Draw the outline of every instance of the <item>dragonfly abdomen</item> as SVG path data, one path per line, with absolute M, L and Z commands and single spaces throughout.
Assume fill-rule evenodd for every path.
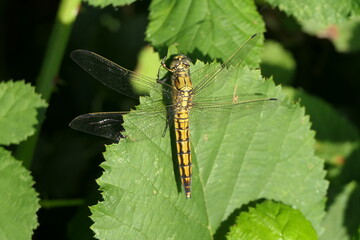
M 174 110 L 174 122 L 176 141 L 177 153 L 181 182 L 184 187 L 186 198 L 191 198 L 191 186 L 192 164 L 192 158 L 190 144 L 189 119 L 189 111 L 192 106 L 192 98 L 193 90 L 189 72 L 190 64 L 190 59 L 183 55 L 179 55 L 175 57 L 170 66 L 170 71 L 173 72 L 172 79 L 172 84 L 174 88 L 173 96 Z
M 191 186 L 192 164 L 192 160 L 190 144 L 189 119 L 188 111 L 184 109 L 183 110 L 175 113 L 174 120 L 175 133 L 176 139 L 177 155 L 179 167 L 181 181 L 185 191 L 186 198 L 191 198 Z

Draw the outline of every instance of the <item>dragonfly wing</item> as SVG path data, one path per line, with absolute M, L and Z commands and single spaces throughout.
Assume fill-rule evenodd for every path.
M 229 107 L 234 108 L 232 107 L 248 104 L 260 102 L 275 101 L 278 99 L 276 98 L 271 98 L 266 95 L 267 94 L 259 93 L 244 93 L 236 92 L 235 94 L 231 95 L 221 96 L 217 96 L 209 98 L 201 98 L 199 99 L 194 97 L 195 100 L 193 104 L 195 109 L 198 108 L 204 108 L 208 109 L 225 107 Z
M 135 141 L 142 140 L 148 140 L 161 135 L 165 134 L 164 130 L 168 129 L 168 124 L 172 122 L 170 121 L 171 117 L 172 106 L 165 106 L 162 101 L 151 101 L 147 102 L 142 100 L 142 103 L 137 110 L 131 112 L 124 117 L 125 123 L 125 127 L 127 131 L 126 136 Z
M 164 109 L 154 108 L 145 108 L 141 110 L 134 110 L 130 112 L 106 112 L 92 113 L 81 115 L 72 120 L 69 125 L 72 128 L 76 130 L 118 141 L 122 138 L 128 137 L 131 139 L 136 141 L 148 139 L 164 134 L 164 130 L 167 128 L 168 120 L 166 109 L 164 106 Z M 131 128 L 130 132 L 125 132 L 124 123 L 126 124 L 126 129 Z M 168 105 L 169 110 L 173 108 Z
M 223 63 L 222 63 L 220 67 L 210 69 L 206 66 L 194 72 L 192 76 L 193 81 L 200 79 L 198 84 L 194 89 L 194 94 L 199 96 L 202 95 L 208 95 L 207 93 L 212 91 L 215 88 L 214 83 L 219 82 L 223 84 L 225 82 L 230 71 L 225 71 L 232 66 L 234 67 L 238 67 L 243 64 L 244 64 L 244 60 L 250 51 L 256 45 L 260 38 L 260 34 L 255 34 L 250 38 L 239 48 Z
M 208 99 L 204 99 L 198 102 L 196 102 L 191 110 L 190 117 L 192 126 L 193 125 L 199 126 L 203 129 L 212 128 L 217 128 L 221 124 L 223 119 L 225 115 L 229 114 L 233 114 L 235 118 L 240 118 L 254 114 L 259 113 L 263 111 L 269 110 L 279 105 L 278 99 L 274 98 L 270 98 L 263 94 L 259 93 L 249 94 L 247 93 L 240 96 L 228 96 L 216 97 Z M 204 119 L 208 119 L 205 122 Z
M 84 50 L 76 50 L 71 53 L 71 58 L 87 72 L 92 76 L 97 79 L 101 82 L 106 86 L 120 93 L 130 97 L 137 98 L 138 96 L 133 90 L 133 86 L 138 85 L 148 90 L 154 90 L 161 94 L 163 90 L 163 86 L 160 84 L 158 84 L 156 79 L 145 76 L 139 74 L 122 67 L 103 57 L 97 54 L 90 51 Z
M 105 112 L 101 113 L 92 113 L 81 115 L 72 120 L 69 125 L 72 128 L 76 130 L 95 135 L 111 139 L 117 141 L 118 141 L 125 136 L 121 133 L 125 130 L 122 126 L 123 122 L 123 115 L 128 112 Z

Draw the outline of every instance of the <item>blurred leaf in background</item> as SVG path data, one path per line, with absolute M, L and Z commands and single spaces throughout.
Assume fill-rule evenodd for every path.
M 265 42 L 264 49 L 263 53 L 261 66 L 262 74 L 266 77 L 272 77 L 277 84 L 287 85 L 291 85 L 295 72 L 296 67 L 296 63 L 291 53 L 284 49 L 280 43 L 273 41 L 269 40 Z
M 359 50 L 360 48 L 359 34 L 360 34 L 359 28 L 360 24 L 360 5 L 357 1 L 351 0 L 339 1 L 335 0 L 327 1 L 314 1 L 308 0 L 300 2 L 281 0 L 268 0 L 266 1 L 274 7 L 277 7 L 288 15 L 294 16 L 301 25 L 304 31 L 311 34 L 316 35 L 322 38 L 327 38 L 333 42 L 338 51 L 346 52 Z

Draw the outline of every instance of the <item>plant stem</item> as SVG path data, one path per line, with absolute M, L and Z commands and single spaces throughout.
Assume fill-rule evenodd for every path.
M 54 200 L 41 200 L 40 202 L 40 206 L 41 204 L 42 208 L 48 208 L 67 207 L 80 206 L 84 204 L 85 200 L 83 199 L 58 199 Z
M 41 94 L 44 99 L 48 102 L 54 89 L 56 81 L 61 64 L 71 31 L 74 22 L 76 18 L 81 1 L 79 0 L 62 0 L 60 3 L 55 23 L 48 42 L 42 65 L 38 76 L 36 80 L 36 91 Z M 33 157 L 38 139 L 42 123 L 45 117 L 45 110 L 41 110 L 38 117 L 39 121 L 36 133 L 26 141 L 19 145 L 15 154 L 16 158 L 22 160 L 25 167 L 30 168 Z

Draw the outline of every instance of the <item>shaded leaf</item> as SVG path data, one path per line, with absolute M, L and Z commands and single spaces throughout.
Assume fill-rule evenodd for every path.
M 328 29 L 328 32 L 335 32 L 335 36 L 331 38 L 338 52 L 349 52 L 351 51 L 354 52 L 359 50 L 360 48 L 360 33 L 359 28 L 360 22 L 360 18 L 359 14 L 356 16 L 354 16 L 350 19 L 339 26 L 333 26 Z
M 269 40 L 265 42 L 263 55 L 262 56 L 262 61 L 261 65 L 262 73 L 265 77 L 270 77 L 272 76 L 276 84 L 288 85 L 292 82 L 294 73 L 295 72 L 296 64 L 294 59 L 290 52 L 283 48 L 280 43 L 273 41 Z
M 316 131 L 317 145 L 317 155 L 326 159 L 331 165 L 343 165 L 343 164 L 359 146 L 359 136 L 358 131 L 354 125 L 331 106 L 323 100 L 309 94 L 301 90 L 295 90 L 291 88 L 287 88 L 286 91 L 294 101 L 300 101 L 301 104 L 306 107 L 306 113 L 310 115 L 311 121 L 313 123 L 312 128 Z
M 359 41 L 355 41 L 360 38 L 360 33 L 358 30 L 360 13 L 359 10 L 359 4 L 357 0 L 346 0 L 342 1 L 332 0 L 328 1 L 324 0 L 318 1 L 314 1 L 308 0 L 299 2 L 297 1 L 275 0 L 267 0 L 273 7 L 277 7 L 288 15 L 294 16 L 302 26 L 304 31 L 318 36 L 322 38 L 327 38 L 331 40 L 339 51 L 354 51 L 360 49 Z
M 6 240 L 21 239 L 31 239 L 34 229 L 38 226 L 36 213 L 40 206 L 38 202 L 37 194 L 32 187 L 34 183 L 29 171 L 24 168 L 21 163 L 12 157 L 10 153 L 2 148 L 0 148 L 0 190 L 1 194 L 0 207 L 0 239 Z
M 347 207 L 350 196 L 353 192 L 356 186 L 355 181 L 347 185 L 343 191 L 338 195 L 333 203 L 328 210 L 326 215 L 324 219 L 323 226 L 325 230 L 323 234 L 320 236 L 319 240 L 325 240 L 329 239 L 336 240 L 346 240 L 350 239 L 348 235 L 344 226 L 345 214 L 346 207 Z

